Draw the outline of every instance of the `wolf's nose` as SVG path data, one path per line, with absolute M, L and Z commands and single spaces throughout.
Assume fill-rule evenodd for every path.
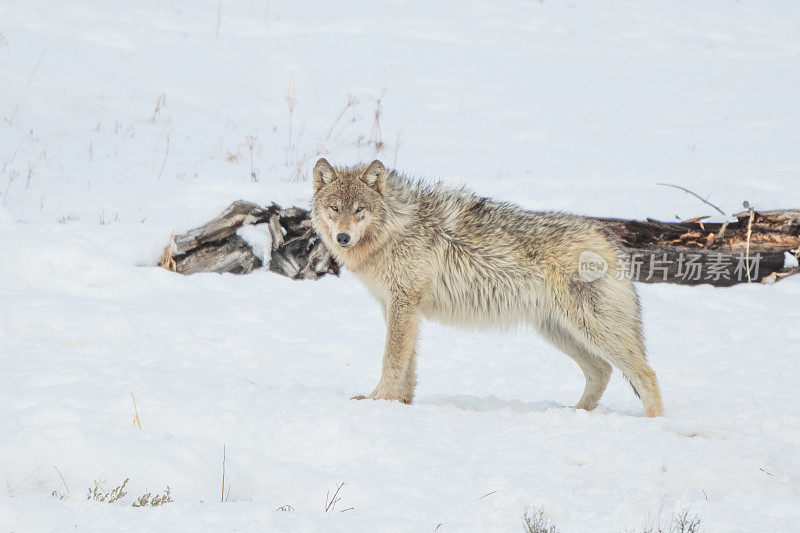
M 344 246 L 345 246 L 349 244 L 351 238 L 349 234 L 345 233 L 338 233 L 336 239 L 339 245 Z

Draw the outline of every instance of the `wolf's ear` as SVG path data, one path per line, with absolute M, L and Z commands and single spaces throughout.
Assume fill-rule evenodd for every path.
M 328 161 L 324 158 L 320 158 L 316 163 L 313 169 L 313 174 L 314 188 L 315 192 L 323 186 L 328 184 L 338 178 L 335 171 Z
M 373 188 L 381 194 L 384 194 L 386 185 L 386 178 L 388 173 L 384 165 L 378 160 L 374 160 L 367 168 L 361 178 L 368 186 Z

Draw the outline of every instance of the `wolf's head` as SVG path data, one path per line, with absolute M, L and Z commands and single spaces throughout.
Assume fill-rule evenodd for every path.
M 370 225 L 383 214 L 383 197 L 386 192 L 386 180 L 388 172 L 382 163 L 376 159 L 370 165 L 343 169 L 333 167 L 326 159 L 320 158 L 313 168 L 314 193 L 312 215 L 316 230 L 331 248 L 340 252 L 351 249 L 368 240 L 370 236 Z

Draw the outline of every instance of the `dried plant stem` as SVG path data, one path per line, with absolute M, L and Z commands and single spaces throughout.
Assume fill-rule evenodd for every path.
M 139 426 L 138 427 L 141 432 L 142 428 L 140 422 L 140 417 L 139 419 L 138 411 L 133 393 L 131 393 L 131 397 L 133 402 L 134 410 L 133 426 L 135 427 Z
M 222 472 L 221 495 L 221 502 L 225 502 L 225 481 L 226 459 L 226 447 L 227 446 L 223 445 L 223 451 Z
M 60 478 L 68 494 L 70 493 L 70 490 L 66 482 L 64 477 L 56 465 L 54 467 Z
M 16 104 L 14 112 L 9 124 L 13 124 L 18 118 L 20 105 L 28 90 L 46 54 L 46 51 L 42 53 L 42 54 L 31 73 L 21 94 Z
M 402 130 L 398 130 L 396 133 L 396 138 L 393 163 L 393 168 L 397 168 L 397 163 L 398 153 L 399 149 L 402 144 L 401 135 L 402 137 Z
M 3 198 L 2 207 L 8 207 L 8 199 L 10 190 L 13 183 L 16 178 L 20 173 L 17 171 L 10 171 L 9 177 L 5 191 L 3 194 Z
M 286 100 L 288 105 L 289 113 L 288 136 L 288 143 L 286 149 L 286 153 L 285 162 L 287 166 L 291 164 L 291 157 L 293 154 L 293 115 L 296 104 L 295 89 L 294 82 L 291 81 L 287 90 Z
M 747 233 L 746 240 L 746 261 L 747 279 L 748 283 L 751 283 L 750 258 L 750 245 L 751 237 L 752 225 L 754 218 L 755 213 L 754 209 L 750 206 L 750 212 L 749 216 Z
M 29 478 L 37 472 L 42 465 L 41 463 L 30 473 L 13 489 L 9 491 L 9 496 L 13 496 L 14 492 L 18 490 Z
M 330 139 L 333 132 L 349 108 L 353 106 L 358 104 L 358 100 L 351 95 L 348 95 L 346 103 L 342 110 L 337 117 L 330 128 L 326 137 L 326 141 Z

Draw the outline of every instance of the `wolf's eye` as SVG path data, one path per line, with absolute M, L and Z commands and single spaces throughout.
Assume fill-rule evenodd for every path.
M 358 213 L 364 210 L 364 206 L 358 206 L 356 210 L 356 213 Z
M 330 206 L 329 206 L 332 211 L 337 212 L 339 211 L 338 207 L 333 205 L 332 205 Z

